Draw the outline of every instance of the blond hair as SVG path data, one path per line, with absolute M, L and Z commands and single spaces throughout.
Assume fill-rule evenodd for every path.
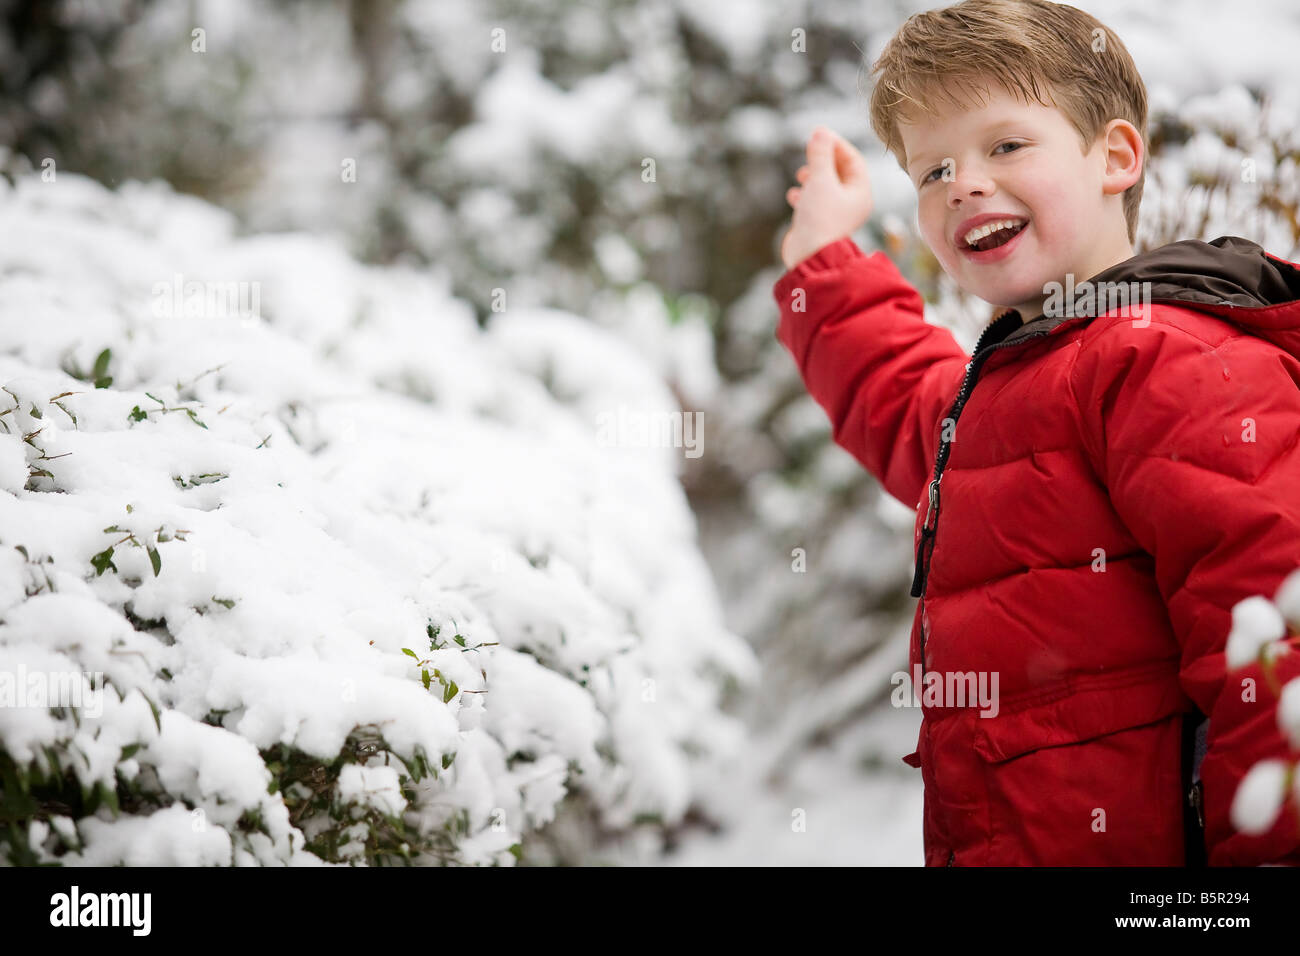
M 870 96 L 870 120 L 873 130 L 905 170 L 907 161 L 898 127 L 899 119 L 913 123 L 920 113 L 935 115 L 928 101 L 937 94 L 959 109 L 968 106 L 978 94 L 987 95 L 994 80 L 1026 104 L 1032 99 L 1061 111 L 1079 133 L 1082 151 L 1086 153 L 1111 119 L 1126 119 L 1140 132 L 1144 149 L 1143 173 L 1124 193 L 1123 204 L 1130 242 L 1134 242 L 1145 175 L 1147 136 L 1147 92 L 1131 57 L 1117 35 L 1094 17 L 1071 6 L 1040 0 L 966 0 L 956 5 L 912 15 L 888 43 L 870 71 L 880 75 Z

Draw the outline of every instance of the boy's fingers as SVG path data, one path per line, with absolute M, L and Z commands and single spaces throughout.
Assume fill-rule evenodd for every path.
M 852 183 L 865 177 L 867 170 L 865 159 L 855 147 L 836 132 L 820 125 L 814 131 L 807 144 L 808 163 L 806 176 L 802 178 L 795 174 L 801 183 L 814 174 L 821 171 L 832 172 L 840 183 Z
M 818 127 L 808 141 L 806 151 L 811 174 L 820 170 L 834 168 L 832 145 L 832 138 L 830 132 L 823 127 Z
M 834 151 L 836 169 L 841 179 L 848 180 L 865 167 L 865 161 L 859 152 L 849 143 L 841 138 L 837 138 Z
M 833 133 L 836 145 L 843 152 L 856 160 L 861 158 L 861 154 L 852 143 L 838 133 Z
M 806 182 L 810 174 L 810 168 L 806 165 L 799 168 L 796 173 L 796 180 L 801 184 Z

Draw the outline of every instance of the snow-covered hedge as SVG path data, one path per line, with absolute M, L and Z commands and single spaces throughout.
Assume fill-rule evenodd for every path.
M 299 234 L 237 236 L 230 215 L 154 181 L 112 190 L 65 172 L 0 183 L 3 351 L 0 368 L 0 858 L 15 863 L 139 864 L 516 863 L 565 799 L 580 799 L 600 832 L 680 820 L 693 800 L 701 769 L 735 749 L 741 728 L 723 709 L 728 688 L 753 682 L 756 664 L 747 644 L 726 629 L 677 475 L 682 449 L 602 443 L 596 422 L 620 409 L 671 411 L 673 395 L 629 348 L 570 314 L 507 307 L 482 330 L 466 304 L 449 298 L 444 274 L 358 265 L 336 240 Z
M 1281 683 L 1275 671 L 1277 659 L 1292 652 L 1288 641 L 1300 632 L 1300 569 L 1288 576 L 1273 599 L 1260 595 L 1243 599 L 1233 607 L 1231 628 L 1224 653 L 1230 674 L 1256 662 L 1261 664 L 1265 679 L 1278 699 L 1275 721 L 1292 750 L 1300 751 L 1300 677 Z M 1258 835 L 1271 830 L 1287 803 L 1300 810 L 1300 761 L 1290 757 L 1265 759 L 1257 762 L 1241 781 L 1233 797 L 1230 814 L 1233 825 L 1242 832 Z

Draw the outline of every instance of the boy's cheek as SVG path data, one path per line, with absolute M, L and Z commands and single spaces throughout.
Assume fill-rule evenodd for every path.
M 920 219 L 920 227 L 921 237 L 934 255 L 941 263 L 946 264 L 952 261 L 952 251 L 943 232 L 942 224 L 936 226 L 929 217 Z

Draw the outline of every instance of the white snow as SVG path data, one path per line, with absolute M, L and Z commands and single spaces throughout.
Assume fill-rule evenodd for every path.
M 651 367 L 607 332 L 563 313 L 506 309 L 485 333 L 436 273 L 359 266 L 334 240 L 295 233 L 234 237 L 229 215 L 156 184 L 125 183 L 116 193 L 63 171 L 54 184 L 30 176 L 0 187 L 6 227 L 0 246 L 7 287 L 0 314 L 11 341 L 0 363 L 0 525 L 3 529 L 0 646 L 6 664 L 41 672 L 103 672 L 103 715 L 93 718 L 35 708 L 0 708 L 0 744 L 18 760 L 36 759 L 46 745 L 71 751 L 82 784 L 136 781 L 169 806 L 77 820 L 82 849 L 61 859 L 85 864 L 313 863 L 303 846 L 322 823 L 294 825 L 265 761 L 283 745 L 328 762 L 357 728 L 375 728 L 394 757 L 426 756 L 439 775 L 419 781 L 409 806 L 398 788 L 399 764 L 377 755 L 345 764 L 334 800 L 382 810 L 427 836 L 445 828 L 452 807 L 468 810 L 473 826 L 456 847 L 464 863 L 514 863 L 510 847 L 549 819 L 570 789 L 581 788 L 613 825 L 646 813 L 678 819 L 698 789 L 694 767 L 739 744 L 738 722 L 718 709 L 723 675 L 752 682 L 756 661 L 746 643 L 726 629 L 677 476 L 682 448 L 601 447 L 594 416 L 621 404 L 670 408 L 675 400 Z M 108 388 L 80 379 L 109 348 Z M 365 833 L 351 827 L 339 857 L 358 860 Z M 242 284 L 243 298 L 206 299 L 220 283 Z M 44 831 L 38 852 L 50 855 L 66 828 Z M 111 565 L 98 575 L 91 560 L 112 546 Z M 260 818 L 262 830 L 237 825 L 246 811 Z
M 397 769 L 387 766 L 364 767 L 354 764 L 348 764 L 341 769 L 338 782 L 338 795 L 342 801 L 371 806 L 387 816 L 397 816 L 406 808 L 407 801 L 400 791 L 400 780 Z
M 1275 605 L 1267 597 L 1253 596 L 1238 602 L 1232 609 L 1232 625 L 1227 639 L 1226 650 L 1228 668 L 1239 668 L 1256 659 L 1264 646 L 1283 637 L 1286 632 L 1286 623 Z
M 1276 820 L 1285 798 L 1286 761 L 1278 759 L 1266 759 L 1253 766 L 1243 779 L 1233 799 L 1230 811 L 1230 818 L 1234 827 L 1246 834 L 1257 835 L 1267 832 Z

